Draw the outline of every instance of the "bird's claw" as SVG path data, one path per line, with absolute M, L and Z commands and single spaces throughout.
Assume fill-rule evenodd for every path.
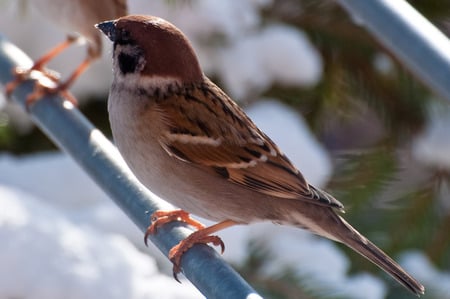
M 32 78 L 38 78 L 32 75 L 33 72 L 39 72 L 41 77 L 39 78 L 45 78 L 48 80 L 46 85 L 42 83 L 39 79 L 35 84 L 34 90 L 28 95 L 25 102 L 25 106 L 28 111 L 32 105 L 41 98 L 46 95 L 51 94 L 56 94 L 61 93 L 64 97 L 64 98 L 70 102 L 75 106 L 77 106 L 77 102 L 74 96 L 69 92 L 64 84 L 58 84 L 60 79 L 60 75 L 56 72 L 51 70 L 45 69 L 38 69 L 37 70 L 35 66 L 29 69 L 21 67 L 17 67 L 13 69 L 14 79 L 6 84 L 5 89 L 5 95 L 9 98 L 16 88 L 25 81 Z M 47 84 L 57 84 L 56 86 L 47 86 Z
M 147 246 L 148 236 L 156 234 L 157 228 L 167 223 L 175 221 L 180 221 L 188 224 L 198 229 L 199 230 L 204 228 L 204 225 L 196 220 L 190 217 L 189 213 L 183 210 L 176 210 L 168 211 L 158 210 L 151 215 L 151 225 L 147 229 L 144 237 L 144 241 Z
M 201 230 L 193 233 L 185 239 L 181 241 L 169 251 L 169 258 L 173 265 L 173 276 L 179 283 L 180 281 L 176 275 L 181 272 L 181 259 L 184 253 L 196 244 L 206 244 L 211 243 L 215 246 L 221 246 L 221 254 L 223 254 L 225 247 L 224 243 L 221 238 L 215 235 L 202 235 Z

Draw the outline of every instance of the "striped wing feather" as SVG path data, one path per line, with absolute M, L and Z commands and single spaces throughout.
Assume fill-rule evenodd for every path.
M 181 92 L 158 101 L 158 109 L 163 112 L 167 130 L 161 135 L 160 144 L 170 155 L 186 162 L 193 163 L 216 173 L 231 182 L 264 194 L 280 198 L 307 200 L 314 203 L 343 209 L 343 205 L 328 194 L 309 185 L 301 174 L 271 140 L 264 133 L 260 131 L 237 105 L 224 93 L 207 79 L 203 84 L 186 89 Z

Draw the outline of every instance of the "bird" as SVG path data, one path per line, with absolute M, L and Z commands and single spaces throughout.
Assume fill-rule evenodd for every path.
M 33 66 L 29 69 L 14 68 L 13 72 L 16 78 L 7 84 L 6 89 L 6 94 L 10 95 L 21 82 L 23 82 L 32 71 L 40 71 L 44 73 L 55 82 L 57 82 L 56 87 L 52 88 L 37 85 L 33 93 L 28 96 L 26 103 L 27 108 L 35 101 L 45 94 L 50 93 L 62 92 L 70 101 L 76 104 L 75 98 L 67 91 L 81 74 L 96 60 L 100 57 L 102 50 L 102 35 L 94 26 L 95 24 L 106 20 L 118 18 L 127 14 L 127 5 L 126 0 L 100 0 L 96 1 L 84 0 L 32 0 L 31 3 L 44 17 L 56 25 L 66 29 L 69 33 L 66 40 L 57 45 L 34 62 Z M 45 69 L 45 65 L 57 56 L 71 45 L 83 39 L 87 45 L 87 53 L 84 59 L 67 78 L 65 81 L 59 82 L 59 76 L 53 72 Z
M 225 249 L 222 240 L 213 233 L 231 226 L 266 221 L 306 229 L 316 234 L 344 244 L 374 263 L 415 294 L 423 294 L 425 289 L 421 284 L 404 270 L 391 258 L 354 228 L 341 215 L 345 207 L 330 194 L 308 183 L 301 173 L 271 139 L 259 129 L 238 105 L 223 91 L 204 75 L 194 50 L 189 40 L 176 26 L 159 17 L 142 15 L 131 15 L 100 23 L 96 25 L 113 43 L 112 59 L 113 69 L 113 79 L 108 100 L 108 111 L 114 142 L 130 168 L 139 180 L 154 193 L 175 205 L 178 209 L 170 211 L 157 211 L 153 214 L 145 236 L 156 233 L 158 227 L 172 221 L 183 221 L 198 229 L 169 250 L 169 257 L 173 264 L 174 276 L 182 270 L 180 265 L 183 254 L 197 243 L 212 243 Z M 189 215 L 195 215 L 217 222 L 207 228 Z

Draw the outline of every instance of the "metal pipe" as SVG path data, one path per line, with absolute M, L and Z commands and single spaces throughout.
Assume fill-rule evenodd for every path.
M 450 101 L 450 42 L 448 38 L 424 17 L 413 8 L 409 3 L 404 0 L 373 0 L 369 1 L 347 0 L 337 0 L 352 16 L 355 22 L 364 26 L 388 49 L 415 75 L 434 92 L 438 95 Z
M 91 177 L 133 221 L 144 232 L 149 224 L 149 217 L 155 210 L 174 208 L 167 203 L 155 196 L 140 183 L 131 172 L 113 144 L 82 115 L 80 111 L 69 102 L 58 96 L 46 96 L 33 104 L 29 108 L 29 112 L 37 126 L 41 129 L 62 149 L 71 155 Z M 242 277 L 223 261 L 215 250 L 205 245 L 196 245 L 183 255 L 181 265 L 185 276 L 208 298 L 261 298 Z M 0 35 L 0 85 L 4 85 L 13 80 L 12 69 L 18 66 L 25 68 L 31 68 L 32 60 L 23 52 Z M 170 249 L 193 231 L 185 225 L 177 222 L 168 224 L 158 228 L 157 234 L 150 237 L 151 241 L 167 256 Z M 12 94 L 12 99 L 24 107 L 27 96 L 33 89 L 36 81 L 49 85 L 55 84 L 40 72 L 32 72 L 33 80 L 28 80 L 19 86 Z

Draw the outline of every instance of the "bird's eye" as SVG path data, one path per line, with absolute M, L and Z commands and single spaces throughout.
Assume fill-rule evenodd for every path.
M 121 29 L 120 32 L 120 39 L 122 42 L 126 42 L 130 41 L 131 37 L 129 31 L 125 30 L 126 29 Z

